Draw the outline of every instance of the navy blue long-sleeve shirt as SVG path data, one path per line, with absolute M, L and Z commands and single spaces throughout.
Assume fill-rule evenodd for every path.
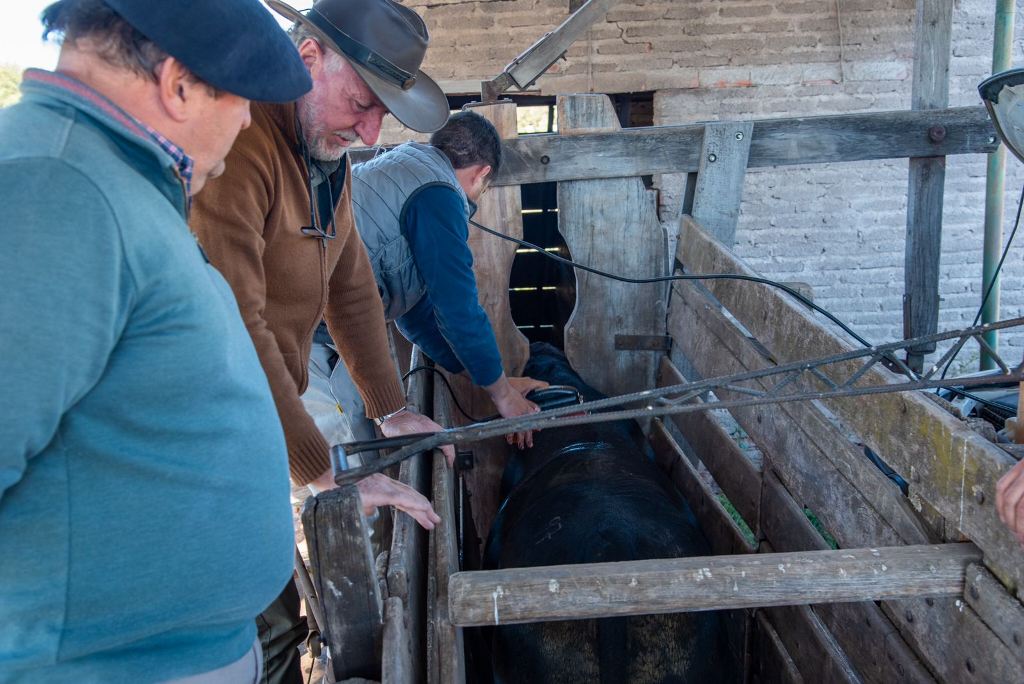
M 402 229 L 411 248 L 414 260 L 428 292 L 413 308 L 396 321 L 399 330 L 436 362 L 452 373 L 467 370 L 476 385 L 485 386 L 494 383 L 503 372 L 500 354 L 491 324 L 479 301 L 471 252 L 467 243 L 468 226 L 462 198 L 451 187 L 431 186 L 419 191 L 406 205 Z

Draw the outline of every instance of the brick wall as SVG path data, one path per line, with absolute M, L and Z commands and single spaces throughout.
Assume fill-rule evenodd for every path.
M 655 91 L 655 125 L 722 119 L 753 119 L 909 108 L 913 49 L 914 0 L 624 0 L 537 83 L 542 93 Z M 902 338 L 903 249 L 906 217 L 907 161 L 887 161 L 751 170 L 746 177 L 736 251 L 770 278 L 810 282 L 818 300 L 875 342 Z M 467 92 L 471 81 L 493 77 L 519 52 L 568 15 L 568 0 L 409 0 L 431 28 L 432 44 L 424 69 L 453 91 Z M 980 302 L 985 157 L 971 154 L 948 159 L 944 212 L 940 329 L 969 325 Z M 950 84 L 950 105 L 977 104 L 976 84 L 990 73 L 994 3 L 982 0 L 959 0 L 955 6 Z M 1003 271 L 1002 316 L 1021 315 L 1024 302 L 1024 234 Z M 668 231 L 675 228 L 682 178 L 666 176 L 655 180 L 662 192 L 660 213 Z M 1011 228 L 1024 167 L 1013 157 L 1008 160 L 1006 232 Z M 1018 358 L 1024 349 L 1024 336 L 1004 336 L 1003 344 Z M 384 138 L 399 141 L 410 135 L 392 124 Z M 1024 35 L 1024 2 L 1018 2 L 1018 35 Z M 1022 41 L 1015 41 L 1015 63 L 1021 63 Z

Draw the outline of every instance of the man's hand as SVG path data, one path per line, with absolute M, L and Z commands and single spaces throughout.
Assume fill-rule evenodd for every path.
M 385 437 L 395 437 L 408 434 L 432 432 L 438 432 L 444 429 L 434 421 L 414 411 L 407 409 L 395 415 L 381 424 L 380 428 Z M 453 445 L 446 445 L 441 448 L 447 460 L 449 466 L 453 465 L 455 457 L 455 450 Z
M 507 377 L 509 384 L 524 397 L 532 391 L 549 387 L 549 383 L 541 380 L 537 380 L 532 378 L 523 376 L 524 377 Z
M 393 506 L 410 515 L 424 528 L 430 530 L 441 520 L 434 511 L 429 501 L 420 493 L 407 485 L 379 473 L 377 473 L 355 483 L 359 493 L 364 515 L 371 516 L 378 506 Z M 314 494 L 336 488 L 332 472 L 330 469 L 308 485 Z
M 378 506 L 392 506 L 410 515 L 425 529 L 432 530 L 441 520 L 432 507 L 430 502 L 419 492 L 407 485 L 379 473 L 376 473 L 356 483 L 365 515 L 371 515 Z
M 503 375 L 495 382 L 484 387 L 501 415 L 506 419 L 539 412 L 540 408 L 535 404 L 525 399 L 525 394 L 533 390 L 548 387 L 547 383 L 529 378 L 509 378 Z M 509 445 L 514 443 L 520 449 L 533 446 L 533 431 L 525 431 L 506 435 L 506 440 Z
M 1014 534 L 1023 547 L 1024 545 L 1024 461 L 1020 461 L 998 481 L 996 488 L 996 506 L 1000 518 Z

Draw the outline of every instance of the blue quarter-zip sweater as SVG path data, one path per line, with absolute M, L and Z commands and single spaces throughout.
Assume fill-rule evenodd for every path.
M 21 103 L 0 112 L 0 366 L 0 682 L 142 683 L 217 669 L 241 657 L 254 641 L 254 617 L 276 597 L 291 575 L 293 545 L 285 442 L 264 374 L 227 283 L 204 259 L 186 223 L 186 196 L 174 159 L 131 125 L 130 117 L 83 84 L 48 74 L 27 74 Z

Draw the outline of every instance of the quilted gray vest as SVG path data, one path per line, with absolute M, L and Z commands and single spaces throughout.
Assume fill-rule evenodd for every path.
M 427 291 L 414 261 L 411 249 L 401 229 L 407 203 L 421 188 L 438 185 L 451 187 L 458 192 L 464 203 L 467 219 L 470 214 L 469 202 L 456 177 L 451 163 L 442 152 L 428 145 L 410 142 L 395 148 L 370 161 L 356 165 L 352 170 L 352 201 L 357 229 L 367 250 L 384 307 L 386 320 L 395 320 L 413 308 Z

